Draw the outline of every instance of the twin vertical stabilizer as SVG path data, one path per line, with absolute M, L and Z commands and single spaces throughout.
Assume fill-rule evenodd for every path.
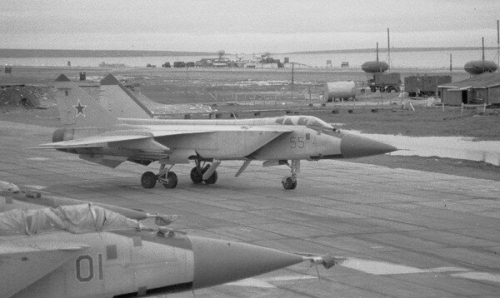
M 129 90 L 122 84 L 111 74 L 109 74 L 100 81 L 99 98 L 100 104 L 111 113 L 119 118 L 131 118 L 146 119 L 154 117 L 149 109 Z
M 94 99 L 77 85 L 68 79 L 65 75 L 61 74 L 55 81 L 55 87 L 57 90 L 56 97 L 57 105 L 62 123 L 66 125 L 73 125 L 77 127 L 109 127 L 121 123 L 118 119 L 107 111 Z

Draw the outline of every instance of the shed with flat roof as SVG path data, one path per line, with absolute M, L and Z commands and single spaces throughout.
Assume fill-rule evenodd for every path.
M 456 105 L 476 103 L 484 103 L 488 105 L 495 104 L 500 104 L 500 74 L 496 73 L 485 73 L 462 81 L 455 82 L 439 85 L 438 90 L 440 91 L 443 103 L 449 105 Z

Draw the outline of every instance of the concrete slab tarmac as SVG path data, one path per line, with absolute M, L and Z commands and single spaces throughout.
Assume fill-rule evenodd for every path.
M 166 189 L 161 186 L 147 190 L 140 186 L 139 177 L 146 170 L 157 171 L 156 167 L 127 164 L 111 169 L 80 160 L 75 156 L 60 152 L 28 149 L 38 144 L 50 142 L 53 129 L 0 121 L 0 180 L 12 182 L 23 188 L 29 188 L 57 195 L 182 216 L 172 227 L 196 235 L 237 240 L 285 250 L 323 254 L 330 253 L 345 261 L 327 271 L 319 267 L 319 281 L 315 268 L 302 264 L 242 282 L 196 291 L 196 297 L 417 297 L 497 297 L 500 290 L 500 182 L 338 161 L 301 162 L 302 173 L 296 191 L 285 191 L 281 185 L 281 178 L 289 172 L 286 167 L 262 168 L 259 162 L 254 163 L 238 178 L 233 178 L 242 162 L 223 162 L 219 168 L 219 179 L 216 185 L 193 185 L 188 177 L 192 165 L 176 165 L 173 169 L 179 177 L 177 189 Z M 190 292 L 172 297 L 194 297 Z

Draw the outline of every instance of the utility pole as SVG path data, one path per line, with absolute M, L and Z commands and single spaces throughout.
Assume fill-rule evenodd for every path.
M 450 77 L 452 74 L 452 69 L 453 71 L 452 62 L 452 54 L 450 54 Z
M 484 37 L 482 37 L 482 70 L 484 73 L 485 69 L 485 58 L 484 43 Z
M 391 70 L 391 64 L 390 49 L 390 39 L 389 28 L 387 28 L 388 45 L 388 57 L 389 73 Z
M 500 21 L 498 19 L 497 21 L 497 68 L 497 72 L 500 72 L 500 24 L 499 26 Z

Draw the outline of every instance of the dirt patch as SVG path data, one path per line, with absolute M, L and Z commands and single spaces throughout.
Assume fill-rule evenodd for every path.
M 0 90 L 0 108 L 12 107 L 14 108 L 18 107 L 31 108 L 46 108 L 50 105 L 54 103 L 54 94 L 50 87 L 45 86 L 29 85 L 14 85 L 12 86 L 3 86 Z

